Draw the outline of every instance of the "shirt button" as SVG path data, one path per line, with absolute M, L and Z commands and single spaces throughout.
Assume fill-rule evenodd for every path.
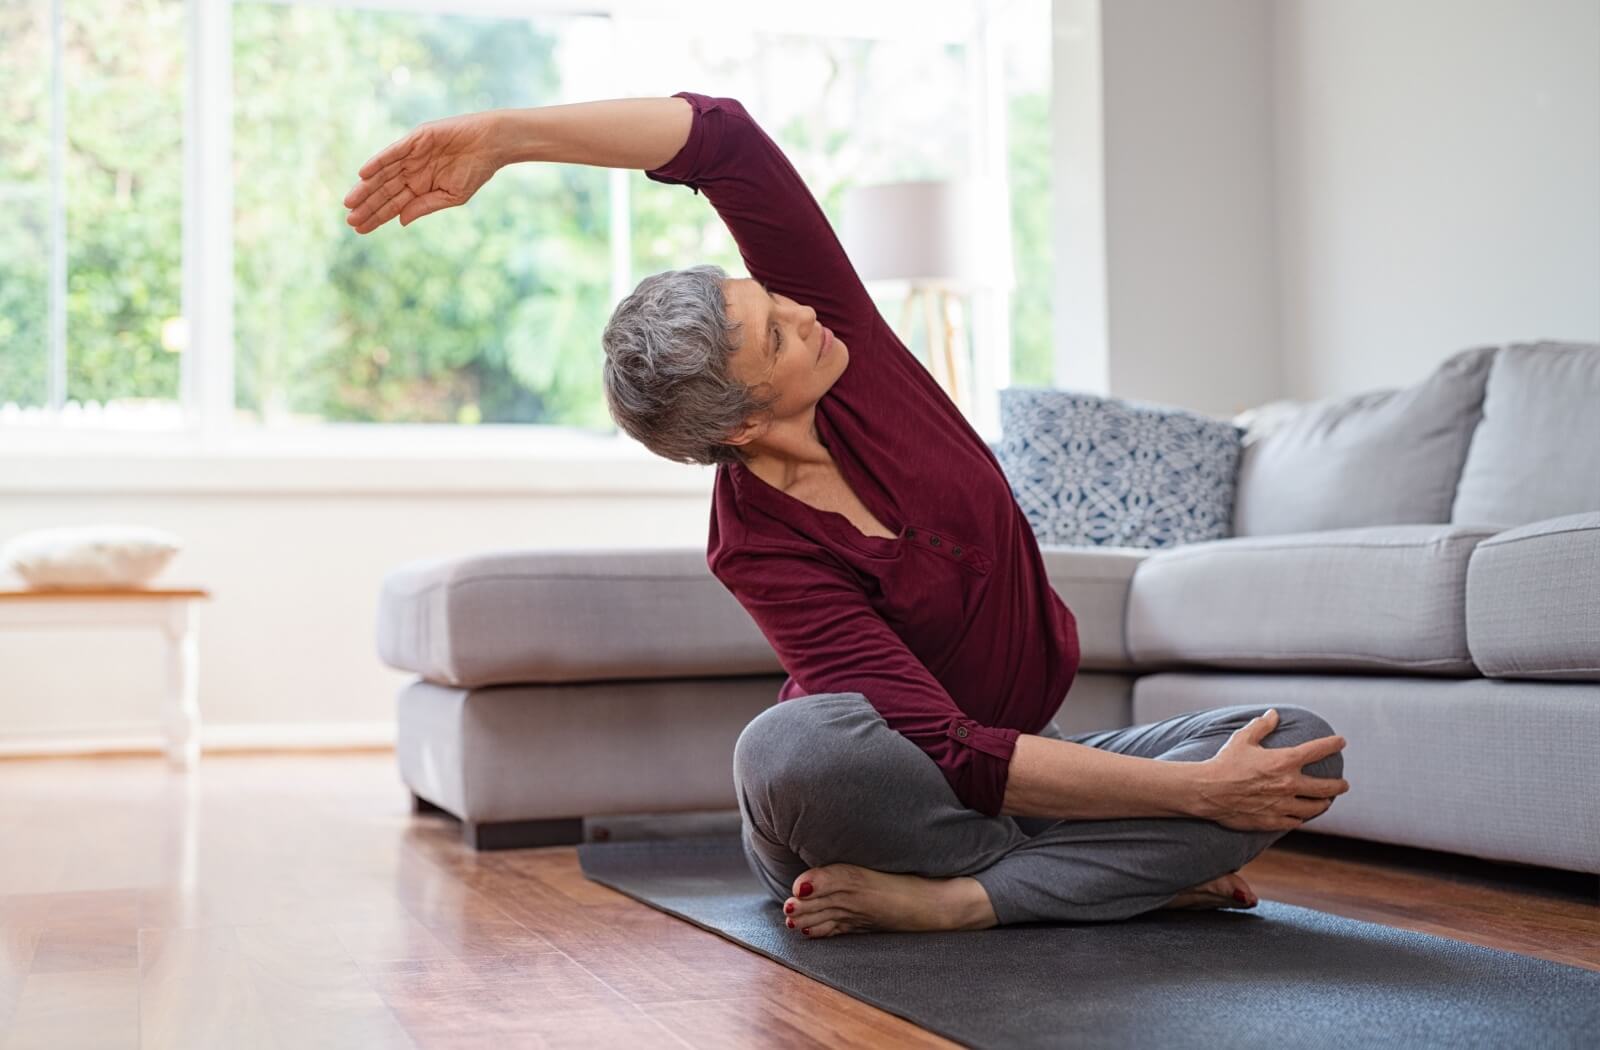
M 959 546 L 955 546 L 952 550 L 953 555 L 957 557 L 961 556 L 963 552 L 963 548 Z
M 911 527 L 907 527 L 905 531 L 905 535 L 909 538 L 914 537 L 915 533 L 915 529 Z
M 941 545 L 941 541 L 939 537 L 934 536 L 929 540 L 933 546 L 937 546 Z
M 956 735 L 960 738 L 966 738 L 968 735 L 968 729 L 963 726 L 957 728 Z

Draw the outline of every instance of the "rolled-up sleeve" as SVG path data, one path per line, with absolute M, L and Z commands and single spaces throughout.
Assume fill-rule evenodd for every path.
M 843 567 L 797 553 L 740 551 L 718 559 L 711 570 L 754 619 L 788 673 L 806 693 L 861 692 L 889 726 L 911 740 L 934 761 L 963 805 L 989 816 L 1000 815 L 1019 729 L 987 726 L 969 716 L 869 603 L 866 594 Z
M 644 173 L 655 182 L 687 185 L 710 201 L 732 236 L 751 276 L 772 290 L 814 308 L 825 323 L 852 344 L 866 337 L 878 312 L 819 203 L 786 155 L 737 99 L 683 91 L 672 96 L 686 99 L 694 109 L 689 137 L 668 162 Z

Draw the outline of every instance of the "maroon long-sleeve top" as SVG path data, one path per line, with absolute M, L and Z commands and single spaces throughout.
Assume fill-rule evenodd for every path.
M 736 99 L 685 92 L 694 110 L 690 136 L 674 158 L 645 174 L 657 182 L 688 185 L 708 199 L 727 226 L 753 279 L 811 308 L 850 348 L 847 368 L 816 404 L 815 428 L 852 491 L 895 537 L 866 536 L 842 514 L 811 507 L 736 464 L 717 467 L 709 532 L 708 567 L 754 619 L 787 672 L 778 701 L 819 693 L 861 692 L 891 727 L 914 742 L 935 761 L 963 805 L 991 816 L 999 816 L 1017 736 L 1041 731 L 1065 699 L 1080 660 L 1075 618 L 1050 585 L 1036 539 L 992 451 L 936 381 L 880 316 L 818 203 L 786 156 Z

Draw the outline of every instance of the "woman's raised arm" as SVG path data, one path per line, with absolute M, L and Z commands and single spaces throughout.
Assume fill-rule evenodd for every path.
M 465 204 L 500 167 L 520 161 L 560 162 L 648 170 L 668 163 L 687 142 L 694 115 L 691 105 L 680 97 L 647 97 L 604 100 L 539 107 L 488 110 L 426 122 L 371 157 L 359 170 L 360 181 L 346 194 L 347 223 L 365 234 L 398 215 L 403 225 L 441 208 Z

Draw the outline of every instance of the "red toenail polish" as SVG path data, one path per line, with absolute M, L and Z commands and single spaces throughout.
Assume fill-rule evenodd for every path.
M 802 882 L 798 894 L 801 898 L 808 896 L 813 890 L 812 884 L 808 882 Z
M 1236 900 L 1242 903 L 1248 903 L 1248 898 L 1243 891 L 1236 890 L 1233 895 Z
M 803 928 L 802 932 L 808 936 L 810 932 L 809 928 Z
M 784 910 L 786 914 L 792 914 L 794 910 L 794 905 L 791 903 L 787 903 Z
M 792 919 L 786 921 L 787 926 L 792 929 L 795 925 Z

